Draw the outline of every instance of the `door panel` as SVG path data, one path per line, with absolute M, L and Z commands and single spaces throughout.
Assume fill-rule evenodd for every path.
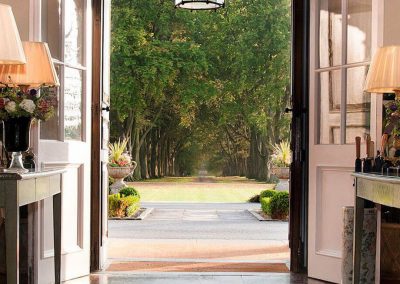
M 92 52 L 93 64 L 92 82 L 93 86 L 93 90 L 92 107 L 93 111 L 91 117 L 93 122 L 92 133 L 92 171 L 91 231 L 91 271 L 97 271 L 103 269 L 107 260 L 107 256 L 108 196 L 108 173 L 107 169 L 108 157 L 109 123 L 110 65 L 110 38 L 111 0 L 96 0 L 92 2 L 93 4 L 93 48 Z
M 91 0 L 62 0 L 54 7 L 54 1 L 42 0 L 42 7 L 42 37 L 49 41 L 57 42 L 50 51 L 55 54 L 54 61 L 58 67 L 60 79 L 58 115 L 55 120 L 41 123 L 40 139 L 37 152 L 39 168 L 45 169 L 57 167 L 66 169 L 62 179 L 62 245 L 61 280 L 67 280 L 87 275 L 90 271 L 90 198 L 91 141 L 91 60 L 88 51 L 92 49 L 91 24 Z M 37 236 L 36 283 L 54 283 L 53 247 L 52 200 L 47 200 L 39 205 L 37 221 Z M 53 34 L 54 29 L 59 32 Z
M 61 84 L 58 89 L 59 107 L 54 118 L 40 125 L 35 124 L 31 131 L 31 145 L 37 157 L 36 166 L 40 169 L 59 167 L 67 169 L 62 181 L 62 280 L 71 279 L 89 274 L 90 246 L 90 196 L 91 120 L 91 60 L 92 34 L 91 26 L 92 6 L 92 0 L 1 0 L 12 5 L 16 18 L 18 27 L 24 40 L 42 41 L 49 43 L 50 50 Z M 54 282 L 54 264 L 53 260 L 54 250 L 53 241 L 52 200 L 48 199 L 42 202 L 37 206 L 34 220 L 35 230 L 34 240 L 35 256 L 35 283 L 45 284 Z
M 107 250 L 108 228 L 108 189 L 109 185 L 107 165 L 108 163 L 108 154 L 109 156 L 108 146 L 110 134 L 110 120 L 109 116 L 110 98 L 110 58 L 111 50 L 110 52 L 111 44 L 111 0 L 103 1 L 103 30 L 102 53 L 102 89 L 101 106 L 102 104 L 101 123 L 102 128 L 101 137 L 101 173 L 102 179 L 101 183 L 102 187 L 102 243 L 101 241 L 102 248 L 100 258 L 101 267 L 104 268 L 108 255 Z
M 310 77 L 309 156 L 309 188 L 308 243 L 308 275 L 311 277 L 337 283 L 341 281 L 342 238 L 343 224 L 343 207 L 354 205 L 354 193 L 352 173 L 354 169 L 355 153 L 354 137 L 371 133 L 372 139 L 377 142 L 377 130 L 381 128 L 376 118 L 378 101 L 363 93 L 363 84 L 371 52 L 371 22 L 372 0 L 364 0 L 357 2 L 353 0 L 311 0 L 310 33 Z M 366 149 L 363 141 L 361 154 L 365 157 Z M 360 4 L 363 9 L 356 9 Z

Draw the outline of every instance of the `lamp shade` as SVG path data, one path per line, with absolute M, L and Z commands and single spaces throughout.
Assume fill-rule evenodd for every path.
M 366 92 L 377 93 L 394 93 L 400 89 L 400 46 L 388 46 L 379 48 L 374 56 L 370 66 L 366 80 L 364 89 Z
M 59 82 L 50 53 L 47 43 L 39 42 L 23 42 L 23 48 L 25 52 L 27 63 L 23 65 L 8 65 L 4 64 L 0 65 L 0 83 L 7 83 L 23 86 L 37 87 L 41 85 L 50 86 L 59 86 Z
M 224 0 L 175 0 L 175 7 L 191 10 L 215 10 L 219 8 L 224 7 Z
M 0 31 L 1 35 L 0 46 L 0 64 L 22 64 L 26 63 L 26 59 L 24 53 L 20 37 L 14 17 L 10 6 L 0 3 Z

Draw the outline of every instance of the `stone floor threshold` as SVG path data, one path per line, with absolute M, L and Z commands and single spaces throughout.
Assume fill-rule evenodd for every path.
M 113 272 L 120 271 L 118 272 L 131 271 L 146 272 L 150 271 L 155 272 L 276 272 L 280 273 L 289 271 L 285 263 L 269 263 L 247 262 L 197 262 L 169 261 L 120 261 L 116 262 L 114 261 L 108 266 L 107 271 Z
M 193 284 L 317 284 L 328 283 L 325 282 L 309 278 L 305 275 L 288 273 L 181 273 L 176 273 L 172 272 L 166 273 L 125 273 L 121 272 L 117 273 L 109 272 L 100 272 L 90 276 L 68 281 L 64 284 L 188 284 L 186 283 Z

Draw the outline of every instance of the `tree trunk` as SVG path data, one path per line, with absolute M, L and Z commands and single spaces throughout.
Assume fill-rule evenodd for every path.
M 151 142 L 149 143 L 151 148 L 150 151 L 150 176 L 151 178 L 155 178 L 157 177 L 156 172 L 157 151 L 157 132 L 154 128 L 151 134 L 151 138 L 150 140 Z
M 159 128 L 157 131 L 157 141 L 158 139 L 157 148 L 157 176 L 161 178 L 162 176 L 162 146 L 163 146 L 161 138 L 161 132 Z

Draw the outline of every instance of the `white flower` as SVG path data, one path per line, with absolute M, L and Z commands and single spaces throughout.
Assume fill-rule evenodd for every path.
M 20 107 L 29 113 L 33 113 L 36 107 L 35 103 L 31 100 L 29 99 L 25 99 L 20 103 Z
M 5 106 L 5 108 L 8 113 L 15 112 L 16 110 L 16 103 L 13 101 L 9 101 Z

